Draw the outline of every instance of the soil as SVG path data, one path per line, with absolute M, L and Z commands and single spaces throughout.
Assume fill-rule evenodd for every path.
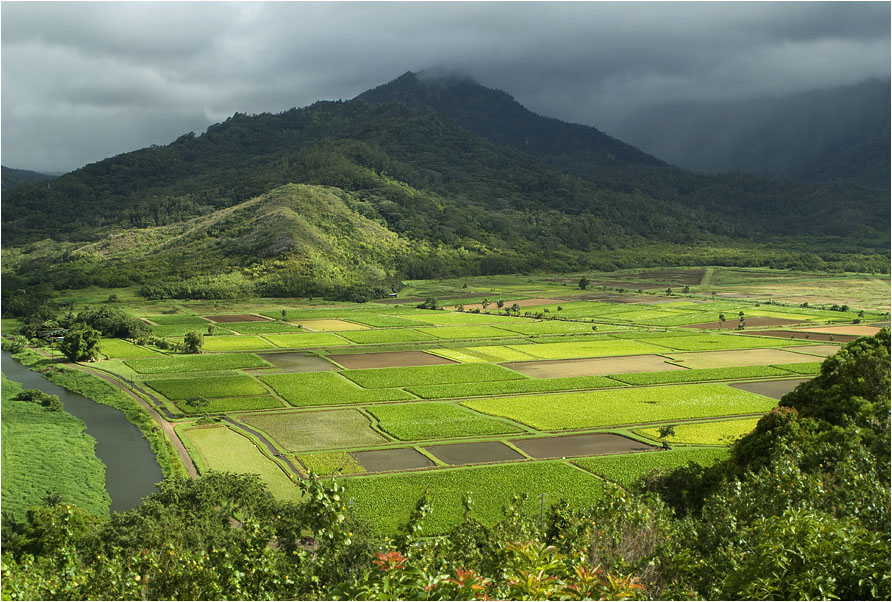
M 779 400 L 782 396 L 796 388 L 801 382 L 806 382 L 811 379 L 805 378 L 798 379 L 780 380 L 758 382 L 750 382 L 734 383 L 730 384 L 731 387 L 769 397 Z
M 813 346 L 791 347 L 785 349 L 793 351 L 803 354 L 819 356 L 824 357 L 828 357 L 840 351 L 841 345 L 815 345 Z
M 694 369 L 707 368 L 721 368 L 741 366 L 756 366 L 777 364 L 800 363 L 816 361 L 814 357 L 777 349 L 742 349 L 740 350 L 694 352 L 672 354 L 673 359 L 688 368 Z
M 831 341 L 831 335 L 834 342 L 847 343 L 859 338 L 854 335 L 815 333 L 810 333 L 779 330 L 765 330 L 767 331 L 743 332 L 739 334 L 754 336 L 763 336 L 801 340 L 824 341 Z
M 800 332 L 817 333 L 837 334 L 857 336 L 874 336 L 881 328 L 873 326 L 849 325 L 841 325 L 839 326 L 826 326 L 810 328 L 802 328 L 796 329 Z
M 293 353 L 278 353 L 260 354 L 261 357 L 280 369 L 285 372 L 314 372 L 336 370 L 337 368 L 335 365 L 318 356 L 291 352 Z
M 313 331 L 341 331 L 366 330 L 371 327 L 352 322 L 336 319 L 316 319 L 314 320 L 305 320 L 295 321 L 294 324 L 302 326 L 307 329 Z
M 590 376 L 629 373 L 636 372 L 651 372 L 677 370 L 681 370 L 685 368 L 667 363 L 667 358 L 655 355 L 637 355 L 629 356 L 563 360 L 550 360 L 504 363 L 500 365 L 532 377 L 539 378 L 552 378 L 578 376 Z
M 532 457 L 538 459 L 612 454 L 656 450 L 656 447 L 622 436 L 611 434 L 584 434 L 542 438 L 511 440 L 511 443 Z
M 804 320 L 798 320 L 764 317 L 749 317 L 745 319 L 745 327 L 784 326 L 795 324 L 801 324 Z M 683 326 L 686 328 L 734 330 L 738 327 L 739 320 L 736 315 L 729 314 L 728 319 L 724 322 L 719 321 L 689 325 Z
M 433 464 L 426 456 L 411 448 L 390 449 L 356 452 L 349 454 L 369 472 L 380 472 L 411 469 L 432 466 Z
M 349 369 L 387 368 L 392 367 L 421 366 L 451 364 L 458 363 L 452 360 L 421 351 L 407 351 L 403 352 L 384 352 L 360 354 L 350 354 L 328 355 L 329 359 Z
M 523 456 L 507 446 L 497 441 L 453 444 L 426 446 L 426 450 L 434 455 L 444 462 L 451 465 L 459 465 L 475 463 L 494 462 L 517 460 L 523 460 Z
M 202 316 L 206 319 L 219 323 L 248 322 L 271 321 L 269 318 L 252 314 L 231 314 L 229 315 L 218 315 Z

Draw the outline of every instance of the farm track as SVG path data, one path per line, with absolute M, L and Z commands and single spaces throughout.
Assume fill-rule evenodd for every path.
M 269 440 L 261 433 L 227 416 L 223 420 L 237 429 L 242 430 L 254 436 L 259 441 L 265 445 L 270 454 L 284 462 L 295 476 L 302 480 L 304 476 L 285 455 L 281 454 Z

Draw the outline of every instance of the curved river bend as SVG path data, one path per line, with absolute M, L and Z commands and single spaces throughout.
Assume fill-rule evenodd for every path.
M 38 373 L 30 370 L 12 358 L 10 353 L 2 351 L 2 372 L 8 378 L 18 382 L 28 389 L 39 389 L 49 394 L 58 395 L 67 410 L 86 424 L 86 433 L 96 439 L 95 454 L 106 466 L 106 488 L 111 500 L 110 511 L 122 512 L 138 506 L 143 498 L 156 490 L 155 484 L 164 478 L 149 443 L 137 428 L 128 421 L 120 410 L 93 401 L 81 395 L 69 391 L 51 382 Z

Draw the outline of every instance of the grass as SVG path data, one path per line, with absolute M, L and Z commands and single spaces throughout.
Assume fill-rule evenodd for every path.
M 277 321 L 267 321 L 259 322 L 256 321 L 252 322 L 242 322 L 226 323 L 224 327 L 240 334 L 284 333 L 297 332 L 301 332 L 300 328 L 289 324 Z
M 773 366 L 797 374 L 808 375 L 819 375 L 821 372 L 821 368 L 822 362 L 804 362 L 806 363 L 784 364 L 776 364 Z
M 346 498 L 355 500 L 353 507 L 358 517 L 369 524 L 376 533 L 393 534 L 406 522 L 417 500 L 427 491 L 432 493 L 430 514 L 422 524 L 426 535 L 442 534 L 463 520 L 463 499 L 468 493 L 472 501 L 471 516 L 487 524 L 495 523 L 502 515 L 503 508 L 511 503 L 514 496 L 524 495 L 528 496 L 521 509 L 530 516 L 538 513 L 541 494 L 545 494 L 545 503 L 547 507 L 561 499 L 566 499 L 576 506 L 585 506 L 602 494 L 603 486 L 598 480 L 561 461 L 546 461 L 451 469 L 443 469 L 401 474 L 353 477 L 345 480 Z
M 588 323 L 557 320 L 549 320 L 540 322 L 518 323 L 499 325 L 499 328 L 513 332 L 526 335 L 558 334 L 592 332 L 592 324 Z
M 306 450 L 359 447 L 384 443 L 388 440 L 373 429 L 368 418 L 358 411 L 350 409 L 308 412 L 268 413 L 240 416 L 239 421 L 264 431 L 284 449 L 297 452 Z
M 145 348 L 120 339 L 108 338 L 100 340 L 100 353 L 110 359 L 123 358 L 145 358 L 150 357 L 161 358 L 163 355 L 150 349 Z
M 695 369 L 687 370 L 677 370 L 658 372 L 610 375 L 610 378 L 632 385 L 649 385 L 679 383 L 743 379 L 767 377 L 789 376 L 789 371 L 781 368 L 769 366 L 744 366 L 740 367 Z
M 411 441 L 520 432 L 520 428 L 501 421 L 479 415 L 454 404 L 433 402 L 433 403 L 399 404 L 372 407 L 368 409 L 379 421 L 381 428 L 397 438 L 406 441 Z
M 426 399 L 435 399 L 501 395 L 521 393 L 548 392 L 602 388 L 623 386 L 623 384 L 610 378 L 599 376 L 581 376 L 575 377 L 540 379 L 529 379 L 495 382 L 463 383 L 436 385 L 407 386 L 407 390 L 417 396 Z
M 485 339 L 508 338 L 521 336 L 519 334 L 490 326 L 482 325 L 474 325 L 472 326 L 442 326 L 426 328 L 418 328 L 417 331 L 428 334 L 439 339 L 455 340 L 466 339 Z
M 392 315 L 362 314 L 357 313 L 346 316 L 349 320 L 369 326 L 380 328 L 424 325 L 427 323 L 421 321 Z
M 520 318 L 480 313 L 480 314 L 433 310 L 417 310 L 417 313 L 409 315 L 401 315 L 397 317 L 423 322 L 440 326 L 457 326 L 506 323 L 522 321 L 526 321 L 526 318 Z M 490 311 L 496 308 L 494 302 Z
M 265 375 L 260 378 L 291 404 L 295 406 L 331 405 L 353 403 L 363 403 L 414 399 L 414 396 L 400 389 L 389 388 L 370 390 L 364 389 L 334 372 L 316 372 L 312 373 L 300 373 Z
M 193 407 L 182 401 L 176 402 L 176 406 L 185 414 L 198 415 L 209 413 L 219 413 L 248 410 L 271 409 L 279 409 L 283 406 L 273 397 L 268 395 L 260 395 L 262 396 L 242 397 L 229 397 L 209 399 L 209 405 L 199 408 Z
M 258 474 L 276 498 L 291 501 L 300 501 L 301 492 L 297 485 L 271 460 L 262 454 L 248 438 L 239 434 L 228 428 L 218 427 L 187 428 L 180 431 L 197 450 L 206 468 L 213 470 L 239 473 Z
M 730 350 L 736 349 L 778 348 L 806 344 L 800 341 L 764 337 L 760 338 L 748 336 L 739 336 L 731 334 L 715 334 L 713 335 L 702 335 L 675 337 L 664 337 L 659 340 L 659 345 L 682 351 Z
M 542 343 L 521 346 L 513 345 L 508 348 L 531 355 L 538 359 L 570 359 L 581 358 L 649 354 L 665 352 L 665 348 L 649 343 L 632 340 L 624 340 L 609 339 L 603 340 L 575 342 Z
M 262 395 L 266 393 L 266 389 L 252 377 L 245 375 L 229 376 L 202 377 L 167 379 L 154 379 L 145 383 L 149 386 L 171 400 L 182 400 L 194 397 L 216 398 L 242 396 L 251 396 Z
M 269 363 L 254 354 L 246 353 L 235 354 L 187 355 L 171 356 L 161 359 L 146 359 L 128 360 L 124 363 L 137 372 L 143 374 L 155 374 L 185 372 L 195 372 L 215 370 L 230 370 L 246 368 L 269 367 Z
M 381 388 L 422 385 L 524 379 L 525 376 L 511 370 L 491 364 L 452 364 L 446 365 L 420 366 L 355 370 L 346 370 L 340 373 L 365 388 Z
M 359 344 L 374 344 L 393 343 L 436 340 L 436 337 L 413 329 L 382 329 L 380 330 L 363 330 L 341 332 L 340 336 L 353 342 Z
M 675 434 L 667 438 L 667 442 L 674 443 L 709 445 L 728 445 L 740 437 L 749 433 L 755 428 L 758 419 L 754 418 L 730 420 L 711 422 L 702 422 L 674 425 Z M 659 440 L 659 431 L 656 427 L 634 430 L 636 434 L 655 440 Z
M 110 500 L 105 488 L 105 467 L 94 453 L 96 441 L 84 432 L 86 427 L 81 420 L 64 411 L 51 412 L 36 403 L 11 399 L 23 389 L 21 385 L 2 376 L 2 480 L 2 505 L 4 514 L 10 511 L 19 520 L 24 520 L 26 512 L 31 506 L 40 505 L 47 492 L 57 493 L 65 503 L 73 503 L 93 514 L 108 516 Z
M 461 350 L 467 353 L 480 358 L 485 361 L 492 362 L 522 361 L 538 359 L 522 350 L 526 348 L 534 349 L 533 345 L 524 346 L 520 345 L 516 345 L 512 347 L 495 345 L 491 346 L 466 347 Z
M 304 348 L 325 347 L 345 345 L 349 345 L 350 342 L 334 334 L 328 333 L 299 333 L 301 334 L 267 335 L 264 337 L 275 346 L 283 348 Z
M 653 471 L 667 471 L 681 466 L 685 466 L 690 462 L 704 466 L 708 466 L 728 457 L 728 450 L 724 448 L 678 448 L 669 451 L 665 451 L 592 457 L 576 459 L 574 463 L 585 469 L 609 479 L 623 486 L 628 487 L 632 486 L 644 476 Z
M 575 393 L 561 393 L 537 396 L 503 397 L 465 401 L 462 405 L 486 414 L 506 417 L 540 430 L 555 430 L 596 427 L 695 418 L 766 412 L 776 405 L 776 401 L 767 397 L 739 390 L 720 384 L 700 384 L 631 388 Z
M 169 315 L 154 315 L 142 316 L 147 320 L 159 325 L 190 325 L 200 329 L 205 329 L 211 323 L 202 317 L 189 314 L 171 314 Z
M 206 321 L 201 324 L 195 323 L 162 325 L 150 326 L 151 331 L 155 336 L 162 337 L 181 337 L 192 331 L 196 331 L 207 335 L 207 326 L 212 323 Z M 223 331 L 218 327 L 216 328 L 217 336 L 228 334 L 228 331 Z
M 203 351 L 220 352 L 245 351 L 263 349 L 269 349 L 273 347 L 268 341 L 258 336 L 205 336 L 204 340 Z
M 296 457 L 306 468 L 309 471 L 321 476 L 326 476 L 338 473 L 347 475 L 350 474 L 360 474 L 366 472 L 365 468 L 348 453 L 344 452 L 322 452 L 324 453 L 302 454 Z

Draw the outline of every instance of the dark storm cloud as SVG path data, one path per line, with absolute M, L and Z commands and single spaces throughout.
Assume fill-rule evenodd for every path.
M 502 3 L 30 3 L 2 3 L 2 74 L 3 164 L 50 171 L 68 170 L 116 153 L 170 141 L 188 130 L 199 130 L 236 112 L 280 111 L 322 99 L 348 98 L 408 71 L 439 67 L 466 71 L 484 85 L 504 89 L 533 110 L 567 120 L 588 123 L 606 129 L 629 111 L 661 101 L 731 99 L 795 92 L 889 76 L 889 3 Z

